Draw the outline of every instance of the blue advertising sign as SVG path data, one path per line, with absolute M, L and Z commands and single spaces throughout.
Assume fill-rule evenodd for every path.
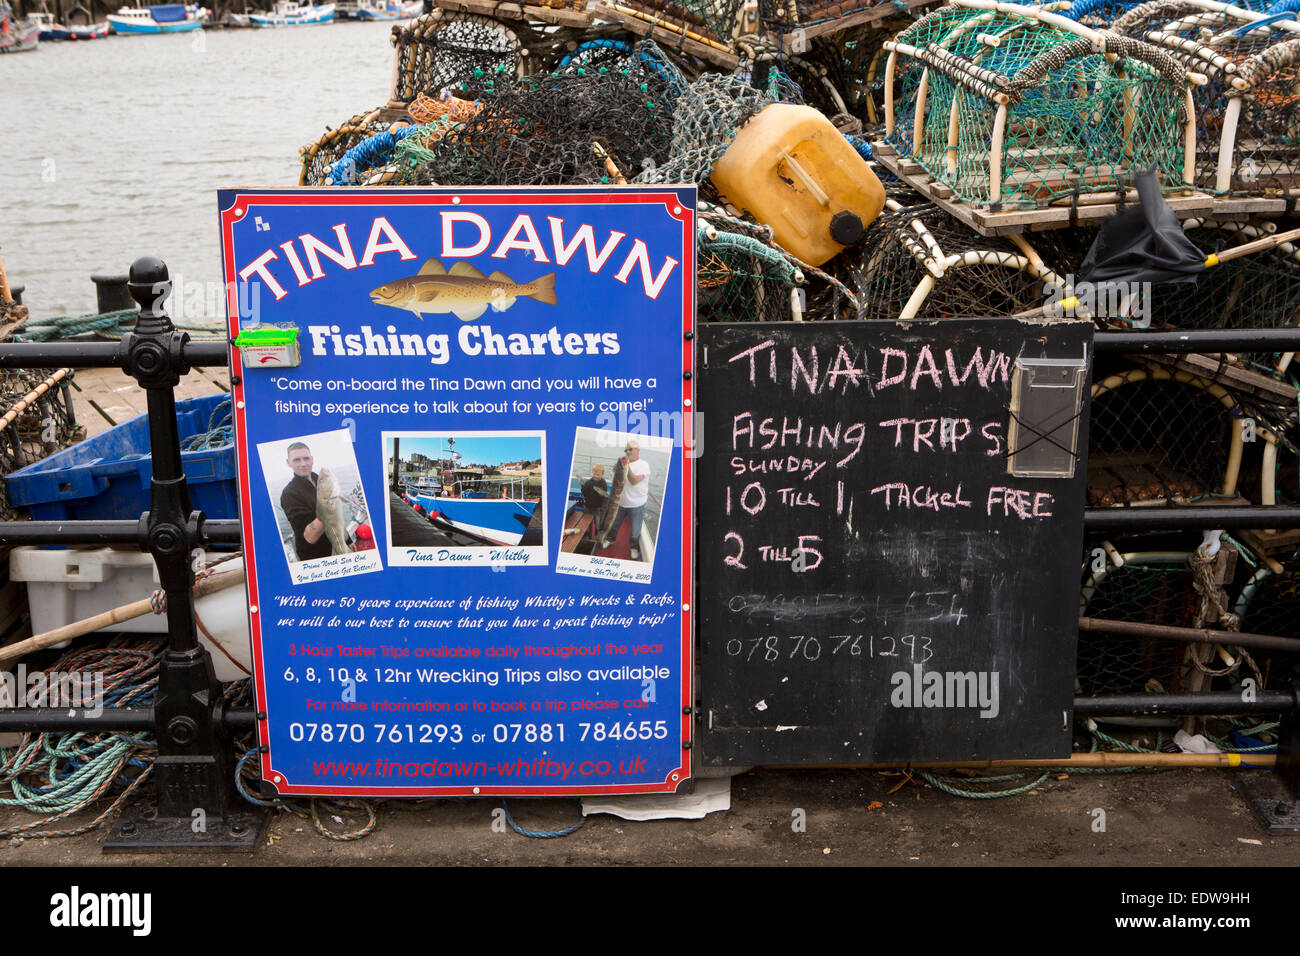
M 694 188 L 580 188 L 221 191 L 219 199 L 232 357 L 239 482 L 263 776 L 280 794 L 378 796 L 674 792 L 691 778 Z

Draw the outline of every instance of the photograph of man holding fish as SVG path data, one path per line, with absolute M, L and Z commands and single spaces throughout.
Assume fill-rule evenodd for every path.
M 564 533 L 557 565 L 558 571 L 646 582 L 650 581 L 673 446 L 671 439 L 579 426 L 575 431 Z M 622 569 L 612 575 L 610 569 Z
M 300 565 L 352 555 L 374 546 L 366 503 L 348 429 L 298 437 L 258 445 L 264 477 L 291 572 L 301 572 Z M 341 573 L 378 569 L 369 560 L 362 566 L 338 561 Z

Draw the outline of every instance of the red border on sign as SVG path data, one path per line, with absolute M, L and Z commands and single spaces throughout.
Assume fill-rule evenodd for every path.
M 674 792 L 691 775 L 693 700 L 694 539 L 695 367 L 695 209 L 671 187 L 640 190 L 631 187 L 617 188 L 495 189 L 466 187 L 437 190 L 387 189 L 236 191 L 231 206 L 220 211 L 223 268 L 227 291 L 227 310 L 239 495 L 252 645 L 256 710 L 267 717 L 258 721 L 262 776 L 282 795 L 324 796 L 585 795 Z M 682 224 L 681 245 L 683 267 L 682 330 L 682 532 L 683 549 L 680 613 L 681 625 L 681 764 L 660 783 L 629 785 L 550 787 L 506 786 L 393 787 L 376 789 L 349 786 L 327 787 L 290 784 L 271 764 L 268 710 L 263 675 L 261 619 L 253 530 L 242 359 L 232 340 L 239 334 L 237 275 L 233 255 L 233 226 L 257 206 L 292 206 L 461 205 L 454 197 L 472 196 L 472 204 L 489 205 L 626 204 L 647 206 L 662 205 L 669 216 Z

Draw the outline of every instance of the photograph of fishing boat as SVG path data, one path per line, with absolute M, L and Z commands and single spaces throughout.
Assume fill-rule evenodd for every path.
M 382 570 L 349 429 L 342 430 L 290 437 L 257 446 L 270 504 L 274 512 L 293 584 Z
M 652 573 L 662 505 L 672 457 L 672 439 L 581 427 L 576 429 L 569 477 L 565 518 L 556 570 L 622 579 L 649 582 Z
M 544 434 L 540 432 L 384 433 L 385 472 L 389 488 L 389 562 L 395 565 L 453 564 L 539 564 L 545 562 L 545 465 Z

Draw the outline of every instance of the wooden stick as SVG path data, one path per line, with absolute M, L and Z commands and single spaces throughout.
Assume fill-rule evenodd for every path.
M 28 654 L 107 627 L 151 613 L 152 609 L 151 599 L 146 598 L 11 644 L 0 649 L 0 664 L 5 664 Z M 241 568 L 217 573 L 196 583 L 193 592 L 195 599 L 243 583 L 245 576 L 245 571 Z
M 654 27 L 660 27 L 669 31 L 683 36 L 695 42 L 705 45 L 723 53 L 734 55 L 734 51 L 724 45 L 703 36 L 675 23 L 652 17 L 646 13 L 616 4 L 607 4 L 608 8 L 620 13 L 649 23 Z
M 11 291 L 4 269 L 2 261 L 0 261 L 0 300 L 10 304 L 14 301 Z
M 1207 257 L 1206 264 L 1207 268 L 1247 255 L 1274 248 L 1284 243 L 1300 239 L 1300 229 L 1293 229 L 1225 250 Z
M 58 370 L 15 404 L 0 420 L 0 431 L 5 428 L 42 395 L 70 373 L 71 369 L 66 368 Z
M 1199 754 L 1189 753 L 1165 754 L 1099 752 L 1095 753 L 1075 753 L 1063 758 L 1036 758 L 977 761 L 909 762 L 818 765 L 822 769 L 963 769 L 1044 768 L 1057 767 L 1067 770 L 1072 767 L 1175 767 L 1190 768 L 1199 767 L 1232 768 L 1245 766 L 1256 767 L 1273 767 L 1276 763 L 1276 754 L 1246 754 L 1224 753 Z M 764 765 L 766 769 L 802 769 L 775 765 Z

